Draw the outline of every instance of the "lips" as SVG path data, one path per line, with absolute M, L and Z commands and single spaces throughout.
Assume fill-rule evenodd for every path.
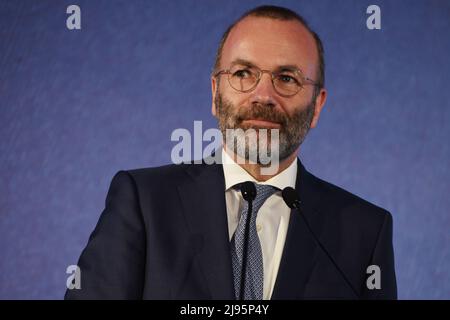
M 261 119 L 256 118 L 254 119 L 246 119 L 242 121 L 243 124 L 247 124 L 255 127 L 270 128 L 280 128 L 281 124 L 277 122 L 275 122 L 271 120 Z

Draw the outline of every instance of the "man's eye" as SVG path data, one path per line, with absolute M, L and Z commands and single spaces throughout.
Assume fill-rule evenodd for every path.
M 233 74 L 234 77 L 243 78 L 247 78 L 251 76 L 252 75 L 250 71 L 246 69 L 242 69 L 235 71 Z
M 278 78 L 281 82 L 286 83 L 290 83 L 295 84 L 299 82 L 293 77 L 288 75 L 284 75 L 282 74 L 278 76 Z

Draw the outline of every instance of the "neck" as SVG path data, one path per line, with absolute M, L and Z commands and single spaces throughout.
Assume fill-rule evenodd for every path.
M 291 165 L 293 161 L 295 161 L 297 157 L 298 148 L 287 158 L 281 161 L 278 166 L 278 170 L 274 174 L 268 175 L 262 175 L 260 170 L 266 166 L 255 163 L 249 163 L 249 161 L 245 161 L 239 156 L 233 152 L 228 150 L 224 145 L 224 149 L 231 158 L 254 178 L 258 181 L 265 181 L 277 175 L 283 171 Z

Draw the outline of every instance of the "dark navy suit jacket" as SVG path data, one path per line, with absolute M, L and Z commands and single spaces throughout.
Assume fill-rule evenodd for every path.
M 222 165 L 183 164 L 118 172 L 113 179 L 106 200 L 106 206 L 78 262 L 81 272 L 81 289 L 67 290 L 65 299 L 234 299 L 234 294 L 225 198 L 225 186 Z M 313 230 L 346 277 L 356 292 L 357 296 L 327 256 L 314 240 L 297 211 L 292 211 L 283 253 L 273 293 L 272 299 L 395 299 L 397 295 L 392 242 L 392 218 L 390 213 L 338 187 L 319 179 L 308 172 L 299 161 L 296 188 L 302 201 L 303 212 Z M 369 290 L 365 282 L 369 276 L 365 271 L 370 264 L 379 266 L 381 273 L 381 289 Z

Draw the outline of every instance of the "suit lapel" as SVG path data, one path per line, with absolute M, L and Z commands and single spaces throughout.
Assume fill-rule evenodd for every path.
M 302 298 L 306 283 L 313 269 L 316 258 L 318 247 L 306 226 L 303 219 L 298 211 L 292 209 L 290 218 L 286 240 L 276 282 L 272 297 L 272 299 L 298 299 Z M 299 196 L 302 203 L 302 213 L 307 219 L 311 227 L 319 238 L 323 225 L 323 221 L 320 215 L 314 211 L 320 199 L 320 192 L 316 186 L 314 177 L 307 172 L 299 160 L 296 183 L 296 189 L 299 193 Z
M 190 177 L 186 182 L 178 187 L 179 193 L 188 225 L 193 235 L 201 236 L 202 244 L 198 253 L 198 259 L 201 270 L 205 277 L 212 299 L 234 299 L 233 279 L 229 243 L 228 228 L 225 197 L 225 184 L 222 166 L 217 164 L 209 165 L 200 164 L 196 165 L 188 165 L 187 172 Z

